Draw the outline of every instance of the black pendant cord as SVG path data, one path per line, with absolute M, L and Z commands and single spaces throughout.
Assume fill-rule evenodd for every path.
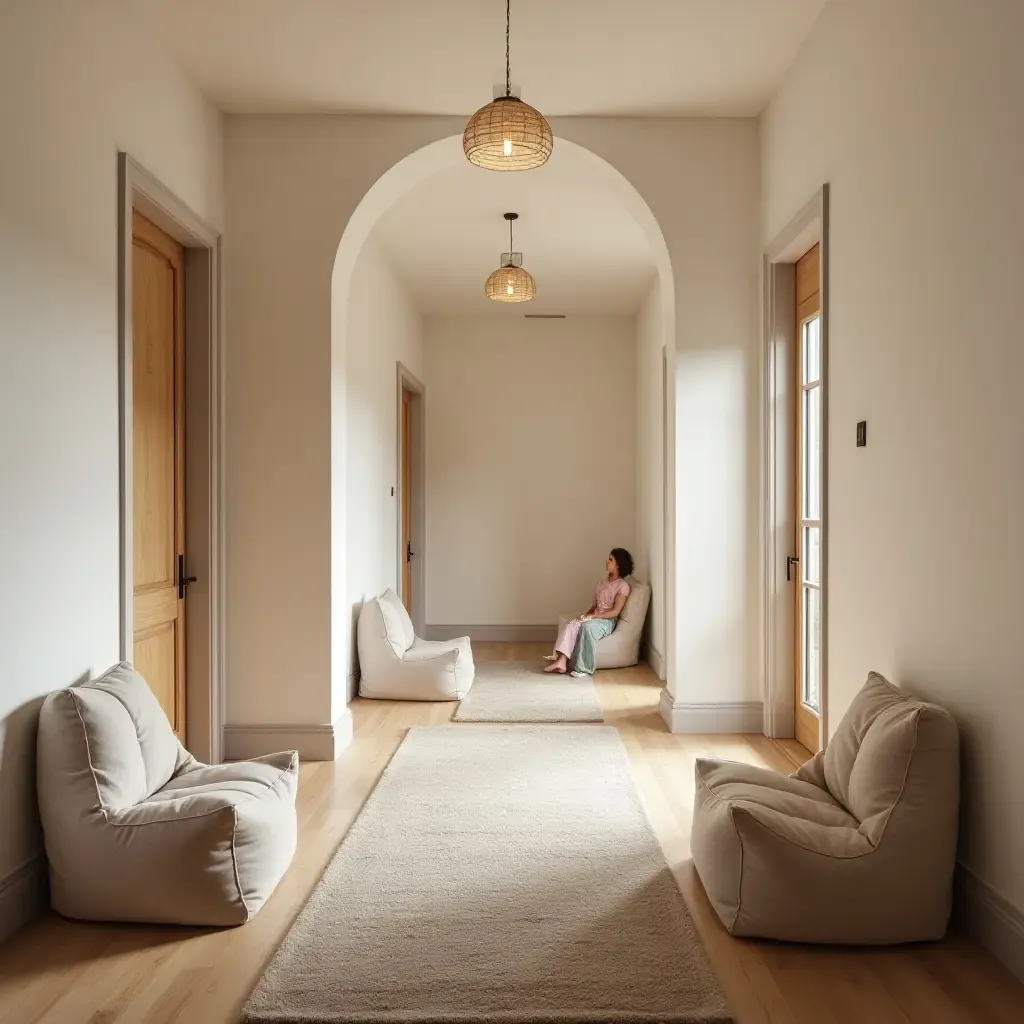
M 510 217 L 509 221 L 510 235 L 510 245 L 509 249 L 510 257 L 510 261 L 512 260 L 513 248 L 513 221 Z
M 510 6 L 511 0 L 506 0 L 506 98 L 511 97 L 510 64 Z

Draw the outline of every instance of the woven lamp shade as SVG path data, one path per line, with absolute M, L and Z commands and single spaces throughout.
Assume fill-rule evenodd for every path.
M 489 170 L 506 171 L 528 170 L 542 166 L 552 153 L 553 139 L 551 127 L 541 113 L 515 96 L 504 96 L 496 99 L 476 112 L 467 124 L 463 138 L 464 152 L 471 163 Z
M 530 301 L 536 297 L 536 283 L 531 274 L 521 267 L 506 265 L 493 272 L 485 282 L 485 293 L 488 298 L 495 301 L 510 303 Z

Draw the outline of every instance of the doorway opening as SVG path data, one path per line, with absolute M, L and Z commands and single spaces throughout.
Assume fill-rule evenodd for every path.
M 410 387 L 413 438 L 408 447 L 413 454 L 409 535 L 413 554 L 407 580 L 402 581 L 407 552 L 402 526 L 402 467 L 400 445 L 396 443 L 392 462 L 394 532 L 385 557 L 378 560 L 372 589 L 363 585 L 349 552 L 354 536 L 350 521 L 350 468 L 353 458 L 362 458 L 357 435 L 348 428 L 349 406 L 340 398 L 348 393 L 348 360 L 365 343 L 360 331 L 352 331 L 350 292 L 360 256 L 374 232 L 381 243 L 382 222 L 391 209 L 429 181 L 460 173 L 466 166 L 461 135 L 447 135 L 407 153 L 389 167 L 383 166 L 367 182 L 367 189 L 350 210 L 338 245 L 331 282 L 332 437 L 339 442 L 331 445 L 330 600 L 331 717 L 340 695 L 352 693 L 358 670 L 354 615 L 368 592 L 390 585 L 411 595 L 412 621 L 419 635 L 429 639 L 474 633 L 476 639 L 522 639 L 537 633 L 548 639 L 559 610 L 524 608 L 529 598 L 508 607 L 482 603 L 467 587 L 457 592 L 429 574 L 433 560 L 444 560 L 446 576 L 462 575 L 432 527 L 429 551 L 425 545 L 424 501 L 417 498 L 416 453 L 424 447 L 423 431 L 416 439 L 417 413 L 426 402 Z M 667 246 L 657 220 L 639 192 L 612 164 L 580 144 L 560 137 L 558 153 L 566 173 L 593 189 L 596 198 L 621 208 L 640 230 L 638 244 L 649 254 L 660 287 L 652 303 L 651 336 L 669 348 L 670 363 L 675 343 L 675 288 Z M 652 514 L 649 528 L 663 539 L 666 580 L 652 600 L 653 614 L 664 622 L 662 656 L 671 687 L 675 674 L 674 592 L 677 582 L 674 566 L 674 431 L 670 430 L 667 458 L 671 478 L 664 483 L 669 515 Z M 434 487 L 443 463 L 431 427 L 428 474 Z M 402 438 L 401 367 L 393 407 L 395 438 Z M 667 387 L 668 418 L 674 422 L 675 384 L 670 372 Z M 432 393 L 431 408 L 437 400 L 433 367 L 424 372 Z M 494 560 L 500 560 L 506 548 L 480 546 Z M 496 317 L 500 313 L 489 306 L 480 316 Z M 388 497 L 392 483 L 389 479 L 381 493 Z M 431 207 L 417 203 L 417 216 Z M 431 309 L 439 293 L 430 291 Z M 645 270 L 645 287 L 652 283 Z M 503 200 L 499 211 L 509 208 Z
M 828 547 L 828 274 L 829 242 L 828 187 L 826 183 L 768 247 L 764 256 L 765 365 L 764 392 L 764 488 L 763 640 L 765 691 L 765 735 L 777 740 L 796 740 L 807 753 L 818 752 L 828 737 L 827 609 Z
M 119 342 L 121 658 L 134 664 L 152 688 L 181 742 L 201 761 L 217 764 L 222 758 L 223 691 L 222 591 L 223 569 L 221 450 L 220 239 L 218 233 L 126 154 L 119 155 Z
M 426 572 L 425 545 L 425 389 L 422 383 L 400 362 L 397 367 L 398 384 L 397 469 L 399 595 L 409 614 L 418 633 L 422 634 L 425 618 Z

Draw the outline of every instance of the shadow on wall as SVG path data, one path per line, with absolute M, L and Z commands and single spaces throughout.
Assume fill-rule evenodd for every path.
M 49 901 L 42 859 L 43 842 L 36 795 L 36 733 L 39 714 L 44 698 L 38 697 L 14 709 L 0 723 L 0 821 L 5 824 L 0 836 L 0 941 L 4 940 L 23 922 L 35 916 Z M 32 851 L 28 860 L 15 861 L 24 857 L 24 850 Z
M 351 702 L 358 694 L 360 675 L 360 670 L 358 648 L 358 622 L 362 607 L 367 599 L 365 595 L 362 599 L 353 603 L 351 607 L 350 644 L 349 674 L 346 683 L 347 702 Z
M 0 834 L 0 941 L 5 940 L 4 927 L 9 921 L 17 924 L 33 917 L 48 903 L 47 875 L 43 855 L 43 838 L 38 809 L 36 785 L 36 743 L 39 712 L 46 697 L 40 696 L 13 709 L 0 723 L 0 821 L 4 826 Z M 80 685 L 93 677 L 87 671 L 70 685 Z M 32 851 L 28 860 L 23 859 L 25 850 Z
M 21 823 L 33 849 L 42 850 L 42 836 L 37 807 L 35 779 L 36 751 L 36 733 L 39 714 L 44 698 L 38 697 L 12 710 L 8 716 L 0 722 L 0 819 L 6 826 L 0 836 L 0 863 L 10 863 L 15 844 L 11 841 L 17 829 L 9 827 L 14 823 Z

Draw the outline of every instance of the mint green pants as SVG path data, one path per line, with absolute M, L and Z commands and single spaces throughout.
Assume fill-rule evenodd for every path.
M 582 623 L 573 654 L 571 667 L 573 671 L 581 672 L 592 676 L 596 669 L 596 642 L 614 632 L 617 620 L 613 619 L 591 619 Z

